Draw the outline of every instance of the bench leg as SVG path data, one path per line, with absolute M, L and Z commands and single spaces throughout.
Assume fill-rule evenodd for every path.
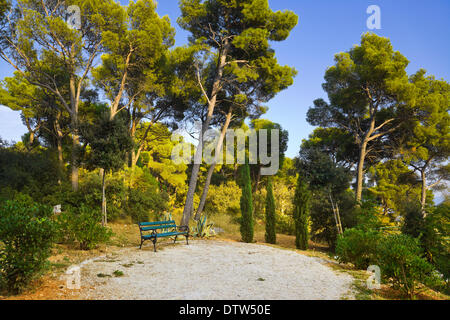
M 189 244 L 188 240 L 189 236 L 189 235 L 186 235 L 186 240 L 188 246 Z
M 141 238 L 140 249 L 142 249 L 142 246 L 145 240 L 142 240 Z
M 175 236 L 174 243 L 175 244 L 177 240 L 177 236 Z
M 156 249 L 157 238 L 155 238 L 152 240 L 154 247 L 154 252 L 157 252 Z

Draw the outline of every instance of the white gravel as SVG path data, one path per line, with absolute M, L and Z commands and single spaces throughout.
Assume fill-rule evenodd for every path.
M 353 299 L 351 288 L 353 279 L 350 275 L 336 272 L 324 264 L 322 259 L 310 257 L 288 250 L 282 250 L 263 245 L 216 241 L 192 241 L 189 246 L 180 243 L 174 247 L 159 243 L 159 251 L 155 254 L 151 244 L 142 249 L 130 248 L 119 250 L 116 256 L 85 263 L 82 267 L 82 282 L 81 299 L 87 299 L 176 300 L 180 299 L 195 300 L 319 300 Z M 113 272 L 118 269 L 125 274 L 121 277 L 114 277 Z M 97 277 L 101 273 L 112 277 Z

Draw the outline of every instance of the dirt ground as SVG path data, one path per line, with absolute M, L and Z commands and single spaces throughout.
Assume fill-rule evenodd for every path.
M 352 298 L 351 286 L 354 278 L 346 274 L 337 273 L 327 266 L 325 261 L 319 258 L 310 257 L 288 250 L 284 250 L 257 244 L 248 244 L 226 241 L 194 241 L 188 246 L 181 242 L 174 246 L 160 246 L 158 252 L 154 254 L 152 245 L 146 246 L 143 251 L 136 248 L 124 248 L 107 257 L 92 261 L 82 266 L 82 289 L 78 298 L 85 299 L 122 299 L 145 300 L 164 299 L 213 300 L 236 299 L 281 300 L 286 299 L 311 300 Z

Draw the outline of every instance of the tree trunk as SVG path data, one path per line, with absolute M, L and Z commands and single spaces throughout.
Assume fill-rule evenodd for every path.
M 181 226 L 188 226 L 193 210 L 193 205 L 194 197 L 197 185 L 199 171 L 202 159 L 203 147 L 203 137 L 211 122 L 217 99 L 217 95 L 220 90 L 221 82 L 229 48 L 228 42 L 226 42 L 219 56 L 218 66 L 213 85 L 208 105 L 208 113 L 205 121 L 202 125 L 201 133 L 199 139 L 199 143 L 195 154 L 193 167 L 192 169 L 190 181 L 182 218 L 181 222 Z
M 364 164 L 366 155 L 367 145 L 368 142 L 366 138 L 360 145 L 360 152 L 357 171 L 357 181 L 356 194 L 355 198 L 358 203 L 362 200 L 362 194 L 364 175 Z
M 426 178 L 425 169 L 422 169 L 421 174 L 421 180 L 422 178 L 421 185 L 421 207 L 423 215 L 425 216 L 425 211 L 424 211 L 426 203 L 427 191 L 427 183 Z
M 61 185 L 62 181 L 64 168 L 63 149 L 62 145 L 63 135 L 59 121 L 61 116 L 60 110 L 57 114 L 55 121 L 54 127 L 56 132 L 56 142 L 57 146 L 58 160 L 59 174 L 60 176 L 58 180 L 58 184 Z
M 107 224 L 107 218 L 106 205 L 106 201 L 105 182 L 105 170 L 103 169 L 99 169 L 101 170 L 102 180 L 102 225 L 104 228 Z
M 76 82 L 75 72 L 70 72 L 69 89 L 71 111 L 70 114 L 71 118 L 72 147 L 71 167 L 72 169 L 71 176 L 72 190 L 77 192 L 78 188 L 78 175 L 79 173 L 78 156 L 80 144 L 79 138 L 78 117 L 78 109 L 79 95 L 77 95 Z M 72 55 L 71 59 L 71 66 L 75 65 L 74 61 L 76 61 Z
M 226 133 L 230 124 L 232 115 L 232 110 L 231 107 L 227 115 L 225 123 L 222 129 L 221 135 L 220 135 L 218 143 L 216 147 L 215 154 L 214 162 L 210 165 L 202 194 L 199 206 L 194 219 L 199 220 L 204 209 L 209 188 L 212 176 L 214 172 L 216 166 L 219 160 L 219 156 L 221 155 L 221 151 Z
M 72 190 L 77 192 L 78 188 L 78 175 L 79 171 L 78 160 L 78 154 L 80 145 L 77 125 L 77 120 L 72 120 L 72 126 L 76 126 L 72 131 L 72 147 L 71 168 L 71 176 Z
M 258 164 L 258 170 L 255 180 L 255 182 L 253 190 L 253 194 L 256 194 L 257 193 L 259 189 L 259 185 L 261 180 L 261 168 Z

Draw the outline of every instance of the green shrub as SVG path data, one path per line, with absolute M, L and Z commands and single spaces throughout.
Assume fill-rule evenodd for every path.
M 356 228 L 346 229 L 343 235 L 338 237 L 336 248 L 336 254 L 340 263 L 352 263 L 357 269 L 366 269 L 377 261 L 377 245 L 382 236 L 377 230 L 364 230 Z
M 19 201 L 7 201 L 0 205 L 0 283 L 9 293 L 18 293 L 28 286 L 31 280 L 43 270 L 47 263 L 47 259 L 50 255 L 52 246 L 54 242 L 55 224 L 51 219 L 52 208 L 35 204 L 30 205 L 29 202 L 24 203 Z
M 291 235 L 295 235 L 295 223 L 292 215 L 285 214 L 281 215 L 281 214 L 276 216 L 276 229 L 278 233 L 282 234 Z
M 420 202 L 416 201 L 414 202 L 409 202 L 405 205 L 403 210 L 404 222 L 402 226 L 402 233 L 409 235 L 415 238 L 419 238 L 423 234 L 424 230 L 424 220 Z
M 94 210 L 81 204 L 80 208 L 70 208 L 59 215 L 58 220 L 60 235 L 60 240 L 62 241 L 71 243 L 76 242 L 79 244 L 81 250 L 87 250 L 94 249 L 99 244 L 108 241 L 112 234 L 111 230 L 108 228 L 102 227 L 100 223 L 101 219 L 101 213 L 100 209 Z
M 126 210 L 131 217 L 134 222 L 139 222 L 148 221 L 154 219 L 162 213 L 167 210 L 167 205 L 168 197 L 167 193 L 151 189 L 144 190 L 138 189 L 130 189 L 128 195 L 128 200 L 125 206 Z
M 447 203 L 442 203 L 431 212 L 427 216 L 424 221 L 424 235 L 420 238 L 422 246 L 425 250 L 426 255 L 428 259 L 442 275 L 443 280 L 437 289 L 443 291 L 448 295 L 450 292 L 450 240 L 449 236 L 450 232 L 450 205 Z
M 239 202 L 241 191 L 238 185 L 233 181 L 229 181 L 219 186 L 210 185 L 206 203 L 205 206 L 205 211 L 209 215 L 224 214 L 228 214 L 234 216 L 239 215 L 240 210 L 240 206 Z
M 431 282 L 433 279 L 433 266 L 422 257 L 422 249 L 420 248 L 419 241 L 407 235 L 400 234 L 396 234 L 385 237 L 379 244 L 378 249 L 378 264 L 381 268 L 382 276 L 386 281 L 392 284 L 394 288 L 399 289 L 411 298 L 415 296 L 417 284 Z

